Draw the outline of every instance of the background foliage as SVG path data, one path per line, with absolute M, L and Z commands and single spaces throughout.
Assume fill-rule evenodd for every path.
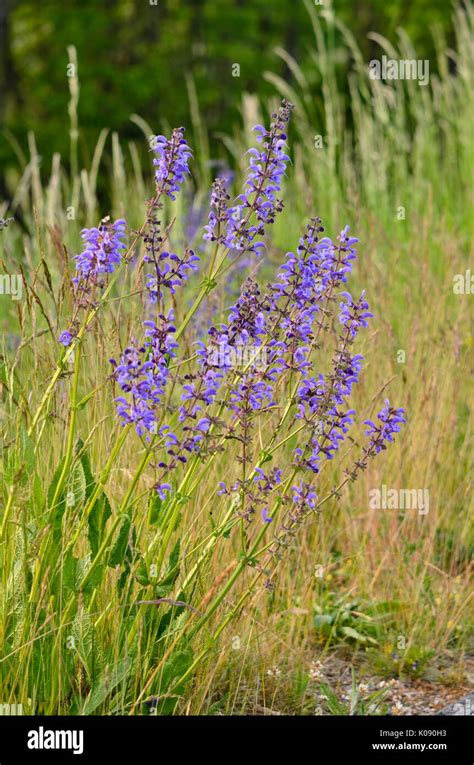
M 90 156 L 104 123 L 125 139 L 137 137 L 138 129 L 129 119 L 132 112 L 141 115 L 158 133 L 166 124 L 189 125 L 188 90 L 192 81 L 199 96 L 199 105 L 215 148 L 219 133 L 228 132 L 239 117 L 240 100 L 244 91 L 266 97 L 274 91 L 264 74 L 270 70 L 294 85 L 294 73 L 274 49 L 283 49 L 297 60 L 313 92 L 316 103 L 322 106 L 321 81 L 310 52 L 314 37 L 304 0 L 157 0 L 157 7 L 144 0 L 82 0 L 78 2 L 51 0 L 5 0 L 0 15 L 0 118 L 6 129 L 0 139 L 0 163 L 13 162 L 15 153 L 12 136 L 25 151 L 27 132 L 34 126 L 39 153 L 47 165 L 54 151 L 67 155 L 69 127 L 67 117 L 69 94 L 66 72 L 68 61 L 67 47 L 72 44 L 77 48 L 81 86 L 79 109 L 80 147 L 85 159 Z M 437 68 L 432 28 L 445 35 L 448 45 L 453 45 L 452 6 L 443 0 L 333 0 L 332 6 L 339 19 L 349 26 L 367 61 L 380 53 L 377 43 L 366 34 L 374 30 L 391 39 L 400 25 L 406 30 L 420 57 L 428 57 Z M 326 37 L 331 34 L 338 76 L 343 88 L 352 62 L 339 30 L 323 31 Z M 331 1 L 327 0 L 323 6 L 315 6 L 320 14 L 331 13 Z M 240 77 L 232 77 L 232 64 L 240 64 Z

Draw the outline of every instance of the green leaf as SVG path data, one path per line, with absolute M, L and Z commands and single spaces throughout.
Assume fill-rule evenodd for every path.
M 110 567 L 114 567 L 118 565 L 126 562 L 127 549 L 129 544 L 131 525 L 131 517 L 124 514 L 122 523 L 117 537 L 109 558 L 108 564 Z
M 91 550 L 93 557 L 97 554 L 99 547 L 103 540 L 106 524 L 108 519 L 112 514 L 110 503 L 104 492 L 95 502 L 89 514 L 88 521 L 88 537 Z
M 365 607 L 365 609 L 369 615 L 374 616 L 387 616 L 395 612 L 397 612 L 403 609 L 404 605 L 401 601 L 397 600 L 391 600 L 387 601 L 384 601 L 372 603 Z
M 48 507 L 51 508 L 51 522 L 52 536 L 56 539 L 61 536 L 61 528 L 62 518 L 66 507 L 64 489 L 61 492 L 55 507 L 52 507 L 53 500 L 60 477 L 64 466 L 65 459 L 63 456 L 54 474 L 51 482 L 47 491 Z
M 88 519 L 88 537 L 92 555 L 94 558 L 102 542 L 107 521 L 112 513 L 110 502 L 106 494 L 102 493 L 97 499 L 89 512 Z M 97 485 L 93 475 L 88 455 L 84 448 L 84 443 L 79 438 L 76 445 L 76 453 L 82 452 L 80 458 L 80 462 L 84 471 L 85 481 L 85 500 L 88 502 L 96 489 Z
M 155 597 L 165 597 L 171 590 L 179 574 L 180 568 L 179 558 L 180 554 L 180 540 L 178 540 L 175 545 L 171 553 L 168 561 L 166 573 L 162 579 L 158 581 L 155 587 Z
M 160 525 L 161 519 L 161 511 L 163 506 L 163 502 L 157 493 L 153 492 L 150 496 L 148 510 L 148 519 L 150 524 L 153 525 L 157 524 Z
M 86 485 L 86 499 L 89 500 L 96 486 L 95 480 L 91 469 L 90 462 L 87 452 L 83 451 L 84 447 L 84 442 L 79 438 L 76 444 L 76 454 L 81 452 L 80 460 L 84 473 Z
M 34 448 L 34 443 L 28 434 L 26 429 L 22 426 L 17 434 L 15 442 L 9 449 L 5 450 L 4 463 L 4 480 L 9 484 L 21 484 L 28 480 L 35 469 L 36 463 L 36 458 Z
M 325 626 L 333 624 L 334 620 L 334 614 L 317 614 L 314 618 L 314 623 L 317 628 L 322 628 Z
M 69 590 L 73 592 L 77 592 L 76 582 L 77 576 L 78 559 L 73 554 L 72 550 L 70 548 L 64 559 L 61 570 L 62 580 L 62 586 L 65 591 Z
M 178 539 L 170 555 L 168 562 L 168 569 L 171 571 L 175 569 L 179 562 L 180 550 L 180 540 Z
M 148 586 L 151 582 L 145 562 L 142 560 L 135 574 L 135 577 L 140 584 L 144 586 Z
M 100 564 L 95 566 L 94 572 L 88 580 L 87 584 L 82 588 L 82 592 L 88 594 L 90 593 L 101 584 L 104 575 L 105 565 Z M 76 580 L 76 591 L 80 591 L 80 584 L 89 571 L 91 564 L 91 559 L 89 554 L 84 558 L 79 559 L 77 563 Z
M 77 403 L 76 408 L 79 411 L 83 409 L 90 399 L 94 396 L 97 391 L 93 390 L 89 393 L 82 399 Z
M 120 593 L 126 585 L 130 574 L 130 563 L 126 560 L 121 574 L 118 580 L 117 586 Z
M 52 505 L 58 483 L 64 467 L 65 459 L 63 456 L 55 472 L 47 493 L 48 505 L 50 508 L 50 519 L 53 537 L 56 541 L 60 538 L 62 530 L 62 520 L 66 510 L 74 510 L 81 506 L 84 502 L 86 494 L 86 481 L 83 468 L 80 461 L 75 462 L 71 469 L 54 507 Z
M 81 603 L 78 609 L 71 628 L 71 636 L 74 640 L 74 651 L 77 658 L 79 658 L 85 669 L 89 678 L 92 678 L 93 669 L 94 645 L 94 630 L 93 621 L 90 614 Z
M 45 497 L 41 480 L 36 472 L 33 479 L 32 492 L 32 502 L 33 510 L 35 515 L 39 515 L 43 511 L 45 503 Z
M 262 450 L 260 454 L 260 456 L 259 461 L 261 465 L 269 461 L 273 460 L 273 455 L 268 452 L 264 450 Z
M 183 676 L 193 663 L 193 652 L 189 646 L 185 646 L 183 649 L 175 651 L 165 663 L 162 672 L 159 692 L 159 696 L 163 696 L 169 693 L 170 697 L 158 702 L 156 713 L 160 715 L 169 715 L 173 713 L 180 696 L 190 678 L 190 676 L 184 680 L 179 679 Z
M 371 643 L 377 646 L 377 641 L 369 636 L 362 634 L 353 628 L 351 627 L 345 626 L 341 628 L 341 631 L 345 636 L 355 640 L 360 643 L 364 644 Z
M 86 496 L 86 479 L 81 461 L 78 461 L 73 464 L 66 483 L 65 491 L 66 509 L 75 510 L 84 503 Z
M 125 681 L 132 670 L 134 665 L 134 659 L 130 656 L 120 660 L 111 668 L 107 668 L 94 684 L 82 708 L 81 714 L 86 715 L 92 714 L 110 695 L 119 684 Z
M 344 704 L 340 702 L 337 696 L 331 688 L 326 684 L 321 684 L 320 687 L 322 693 L 326 698 L 326 699 L 330 712 L 335 715 L 348 715 L 348 710 Z

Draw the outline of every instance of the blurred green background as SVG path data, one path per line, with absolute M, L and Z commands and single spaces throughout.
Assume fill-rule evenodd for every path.
M 49 165 L 53 151 L 67 159 L 69 142 L 67 47 L 73 44 L 77 50 L 80 87 L 79 116 L 79 146 L 82 162 L 88 162 L 103 126 L 119 132 L 121 139 L 136 138 L 140 129 L 129 120 L 132 113 L 142 116 L 157 132 L 170 126 L 189 125 L 189 94 L 194 85 L 199 107 L 208 131 L 213 153 L 222 150 L 218 134 L 229 132 L 239 119 L 242 93 L 255 93 L 264 98 L 276 91 L 265 75 L 268 70 L 294 85 L 294 74 L 276 49 L 283 49 L 298 62 L 312 91 L 317 112 L 321 91 L 321 76 L 313 61 L 314 35 L 305 0 L 155 0 L 104 0 L 64 0 L 2 0 L 0 7 L 0 161 L 3 167 L 17 163 L 20 151 L 27 151 L 27 130 L 33 130 L 44 165 Z M 373 30 L 393 40 L 399 27 L 405 28 L 420 58 L 430 58 L 430 71 L 437 71 L 433 33 L 443 35 L 448 46 L 453 45 L 452 3 L 442 0 L 327 0 L 321 5 L 310 1 L 320 14 L 333 12 L 350 30 L 367 61 L 382 54 L 377 42 L 366 35 Z M 332 34 L 335 39 L 325 41 L 335 53 L 340 87 L 347 92 L 347 73 L 353 63 L 339 29 L 325 26 L 325 35 Z M 240 64 L 240 77 L 232 76 L 233 64 Z

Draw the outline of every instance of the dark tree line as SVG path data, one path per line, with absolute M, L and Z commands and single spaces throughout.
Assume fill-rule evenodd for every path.
M 145 0 L 0 0 L 0 151 L 0 164 L 16 162 L 6 131 L 10 131 L 24 148 L 28 129 L 35 131 L 40 152 L 47 163 L 54 150 L 68 158 L 68 119 L 67 46 L 73 44 L 78 51 L 80 90 L 79 114 L 82 156 L 89 157 L 102 127 L 118 130 L 123 138 L 137 137 L 137 128 L 128 119 L 134 111 L 144 117 L 157 131 L 168 125 L 190 125 L 186 82 L 193 78 L 203 116 L 212 140 L 217 132 L 229 132 L 238 116 L 242 92 L 255 92 L 263 97 L 275 91 L 262 75 L 268 69 L 291 81 L 291 72 L 274 51 L 276 45 L 287 50 L 298 61 L 318 97 L 318 82 L 312 82 L 313 68 L 309 51 L 316 44 L 304 0 L 157 0 L 157 6 Z M 368 60 L 379 50 L 366 34 L 373 29 L 395 41 L 397 26 L 403 26 L 409 33 L 421 57 L 435 58 L 429 26 L 438 23 L 452 44 L 451 4 L 443 0 L 333 0 L 334 10 L 353 33 Z M 240 78 L 232 78 L 231 68 L 234 63 L 240 64 Z M 319 13 L 330 5 L 329 0 L 316 8 Z

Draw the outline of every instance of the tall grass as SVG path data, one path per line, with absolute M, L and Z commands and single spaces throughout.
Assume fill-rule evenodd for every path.
M 78 378 L 72 357 L 61 360 L 57 338 L 71 314 L 70 257 L 79 251 L 81 227 L 96 225 L 102 214 L 97 179 L 105 175 L 112 191 L 113 213 L 138 230 L 143 220 L 143 201 L 153 184 L 137 143 L 124 144 L 103 130 L 89 165 L 81 167 L 77 152 L 77 83 L 71 82 L 71 174 L 54 154 L 50 174 L 41 163 L 33 132 L 29 137 L 29 157 L 18 152 L 19 171 L 8 176 L 14 203 L 0 208 L 0 216 L 18 215 L 17 223 L 0 232 L 4 270 L 24 274 L 25 298 L 17 303 L 2 295 L 2 507 L 1 511 L 0 702 L 20 703 L 35 713 L 237 713 L 269 708 L 308 713 L 309 663 L 340 647 L 349 660 L 387 674 L 420 674 L 444 660 L 448 665 L 447 681 L 462 678 L 470 621 L 469 561 L 473 538 L 470 518 L 471 416 L 469 404 L 470 296 L 453 294 L 453 277 L 469 268 L 472 190 L 472 12 L 456 11 L 457 50 L 446 52 L 444 40 L 438 39 L 438 73 L 424 89 L 415 82 L 372 82 L 355 41 L 334 15 L 320 16 L 308 1 L 308 14 L 315 31 L 314 70 L 311 86 L 289 54 L 279 51 L 294 74 L 294 87 L 267 73 L 277 92 L 295 102 L 293 162 L 284 187 L 287 206 L 275 224 L 264 265 L 257 270 L 261 282 L 296 244 L 309 214 L 321 215 L 328 230 L 339 230 L 348 222 L 362 243 L 354 276 L 356 287 L 366 288 L 376 320 L 361 344 L 367 367 L 354 396 L 354 408 L 371 418 L 386 394 L 407 408 L 410 422 L 395 446 L 371 464 L 356 483 L 344 486 L 340 500 L 326 504 L 322 513 L 303 528 L 281 562 L 271 594 L 255 584 L 255 570 L 241 566 L 240 541 L 216 503 L 215 484 L 237 477 L 238 464 L 209 461 L 185 485 L 163 521 L 152 490 L 153 470 L 139 471 L 148 458 L 147 447 L 136 438 L 125 438 L 115 419 L 108 357 L 133 334 L 143 310 L 140 269 L 131 267 L 86 337 Z M 194 197 L 182 195 L 164 211 L 173 244 L 198 246 L 209 180 L 208 144 L 196 97 L 190 84 L 197 170 Z M 429 514 L 370 509 L 369 491 L 384 484 L 394 488 L 429 488 Z M 265 122 L 258 100 L 247 95 L 242 104 L 243 127 L 223 139 L 238 168 L 255 122 Z M 220 282 L 196 315 L 204 326 L 234 300 L 239 288 L 239 274 Z M 338 34 L 344 41 L 342 52 L 351 59 L 349 116 L 336 77 Z M 402 31 L 397 48 L 378 35 L 379 49 L 394 58 L 416 58 Z M 47 509 L 66 499 L 57 488 L 62 475 L 67 483 L 68 507 L 62 526 L 55 528 Z M 327 462 L 320 476 L 321 495 L 335 485 L 340 467 Z M 200 612 L 176 604 L 136 605 L 160 597 L 182 600 Z M 325 109 L 319 114 L 312 99 L 315 81 L 322 91 Z M 161 584 L 150 584 L 150 564 L 162 563 Z M 71 392 L 78 382 L 73 411 L 75 426 L 71 441 Z M 181 317 L 190 307 L 189 291 L 177 307 Z M 147 141 L 153 130 L 135 115 Z M 324 146 L 316 149 L 314 136 L 322 134 Z M 258 436 L 262 443 L 272 434 L 264 429 Z M 63 455 L 71 456 L 66 477 Z

